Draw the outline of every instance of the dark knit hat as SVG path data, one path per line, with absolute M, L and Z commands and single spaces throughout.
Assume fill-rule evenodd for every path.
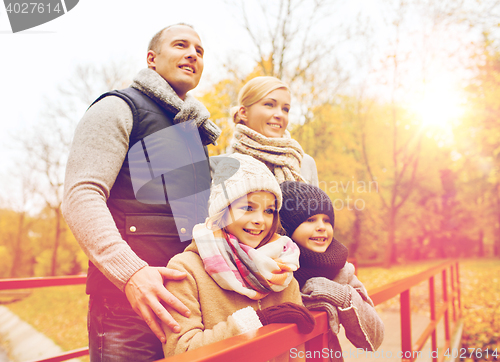
M 319 214 L 325 214 L 329 216 L 332 226 L 334 226 L 334 212 L 333 205 L 327 194 L 318 187 L 304 183 L 295 181 L 285 181 L 280 186 L 283 197 L 282 207 L 279 212 L 282 226 L 290 238 L 298 226 L 312 216 Z

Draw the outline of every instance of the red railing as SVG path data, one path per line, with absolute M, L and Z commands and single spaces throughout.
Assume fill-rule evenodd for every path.
M 420 273 L 369 291 L 370 296 L 376 306 L 400 294 L 401 334 L 401 354 L 403 362 L 413 362 L 416 358 L 415 351 L 420 351 L 430 336 L 433 351 L 437 351 L 437 340 L 436 331 L 438 323 L 444 318 L 445 345 L 439 349 L 445 351 L 450 345 L 450 340 L 459 324 L 461 317 L 460 286 L 459 279 L 459 264 L 456 260 L 446 262 Z M 245 362 L 266 361 L 283 353 L 289 353 L 294 348 L 304 343 L 309 356 L 308 361 L 328 361 L 326 355 L 337 351 L 324 352 L 328 345 L 328 325 L 326 312 L 313 312 L 316 319 L 316 325 L 313 331 L 306 335 L 298 333 L 297 327 L 292 324 L 272 324 L 253 331 L 218 342 L 178 355 L 160 360 L 164 362 L 195 362 L 238 361 Z M 430 323 L 414 344 L 412 341 L 411 328 L 410 288 L 428 280 L 429 287 Z M 8 279 L 0 280 L 0 290 L 11 289 L 20 289 L 62 285 L 85 284 L 85 276 L 68 277 L 39 278 L 21 279 Z M 88 354 L 88 348 L 82 348 L 62 355 L 38 361 L 39 362 L 55 362 L 83 356 Z M 442 288 L 442 303 L 436 304 L 435 276 L 441 272 Z M 436 356 L 433 354 L 433 362 L 442 361 L 445 355 Z M 298 349 L 294 355 L 300 355 Z
M 74 276 L 48 277 L 14 279 L 0 279 L 0 290 L 13 290 L 37 288 L 46 287 L 59 286 L 78 285 L 86 283 L 86 275 L 78 275 Z M 85 356 L 89 354 L 88 347 L 84 347 L 76 350 L 70 351 L 60 355 L 40 360 L 34 361 L 32 362 L 58 362 L 80 357 Z

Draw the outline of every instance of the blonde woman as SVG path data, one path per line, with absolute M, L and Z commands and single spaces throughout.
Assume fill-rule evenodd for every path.
M 240 153 L 249 155 L 265 163 L 276 177 L 279 183 L 286 181 L 299 181 L 318 186 L 318 178 L 316 166 L 314 159 L 303 151 L 299 143 L 290 137 L 290 133 L 287 130 L 291 105 L 291 95 L 288 86 L 283 82 L 275 77 L 261 76 L 248 81 L 241 89 L 238 96 L 238 105 L 232 108 L 231 114 L 236 125 L 229 153 Z

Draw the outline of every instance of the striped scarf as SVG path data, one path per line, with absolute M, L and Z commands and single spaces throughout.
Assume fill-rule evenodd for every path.
M 235 130 L 231 145 L 234 152 L 249 155 L 266 164 L 274 174 L 280 184 L 285 181 L 293 181 L 306 182 L 300 173 L 301 164 L 304 154 L 304 152 L 298 142 L 290 137 L 288 130 L 283 138 L 269 138 L 261 134 L 242 124 L 237 124 Z
M 252 248 L 238 241 L 233 235 L 224 233 L 220 230 L 214 231 L 207 229 L 205 224 L 199 224 L 194 227 L 193 234 L 194 240 L 206 271 L 222 289 L 234 291 L 254 300 L 262 299 L 270 293 L 284 290 L 293 278 L 293 272 L 299 268 L 299 248 L 290 238 L 283 236 L 257 249 Z

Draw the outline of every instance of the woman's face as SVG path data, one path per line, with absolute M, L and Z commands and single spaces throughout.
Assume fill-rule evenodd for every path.
M 242 106 L 239 111 L 240 118 L 246 126 L 263 135 L 270 138 L 281 138 L 287 128 L 291 99 L 289 91 L 284 88 L 279 88 L 269 93 L 263 98 L 249 107 Z

